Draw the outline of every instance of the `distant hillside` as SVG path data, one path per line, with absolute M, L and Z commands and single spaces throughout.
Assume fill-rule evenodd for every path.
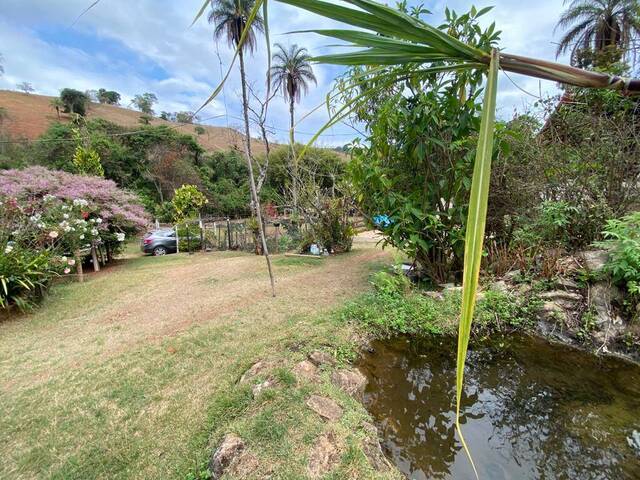
M 0 106 L 6 109 L 8 117 L 2 124 L 14 138 L 26 138 L 32 140 L 37 138 L 46 131 L 51 123 L 58 121 L 57 114 L 50 104 L 53 97 L 9 91 L 0 90 Z M 179 132 L 193 135 L 206 151 L 226 150 L 234 147 L 242 150 L 242 135 L 234 129 L 201 125 L 205 129 L 205 133 L 199 135 L 195 133 L 195 125 L 180 125 L 160 119 L 154 118 L 150 123 L 154 125 L 165 125 L 174 126 Z M 87 113 L 87 118 L 101 118 L 122 126 L 135 128 L 140 126 L 139 119 L 141 112 L 117 106 L 91 103 Z M 264 145 L 259 140 L 254 140 L 252 144 L 253 150 L 257 153 L 264 153 Z M 68 114 L 61 113 L 60 122 L 69 122 L 72 117 Z

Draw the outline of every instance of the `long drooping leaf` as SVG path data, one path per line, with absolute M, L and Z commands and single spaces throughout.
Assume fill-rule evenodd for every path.
M 497 91 L 497 77 L 499 65 L 499 56 L 495 49 L 492 53 L 487 84 L 484 94 L 482 116 L 472 182 L 466 228 L 464 263 L 462 308 L 459 326 L 457 357 L 456 390 L 456 427 L 462 444 L 471 462 L 477 478 L 477 472 L 460 427 L 460 408 L 463 391 L 464 375 L 464 370 L 475 305 L 483 247 L 486 220 L 494 137 L 495 114 Z

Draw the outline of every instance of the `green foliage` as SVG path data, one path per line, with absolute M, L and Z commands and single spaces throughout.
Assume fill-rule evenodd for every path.
M 0 256 L 0 309 L 6 309 L 11 305 L 15 305 L 22 310 L 26 310 L 32 307 L 35 302 L 57 273 L 51 266 L 52 256 L 51 252 L 47 250 L 40 251 L 27 249 L 9 244 L 0 242 L 0 248 L 3 252 Z
M 208 201 L 203 193 L 199 191 L 195 185 L 184 185 L 175 190 L 172 202 L 176 221 L 181 222 L 195 215 Z
M 337 318 L 342 321 L 350 321 L 377 335 L 390 336 L 399 334 L 428 335 L 452 335 L 456 332 L 460 308 L 461 294 L 457 291 L 451 291 L 439 296 L 431 292 L 425 292 L 413 286 L 405 276 L 379 272 L 372 276 L 371 282 L 374 290 L 349 303 L 337 313 Z M 474 334 L 488 334 L 492 332 L 531 328 L 534 323 L 539 303 L 536 299 L 523 298 L 507 292 L 489 290 L 484 292 L 476 308 L 473 330 Z
M 492 179 L 490 202 L 491 208 L 487 230 L 497 242 L 509 246 L 514 240 L 514 234 L 533 234 L 569 251 L 583 248 L 600 239 L 606 219 L 626 215 L 640 200 L 640 187 L 637 182 L 627 180 L 640 174 L 640 166 L 636 160 L 640 155 L 640 144 L 637 140 L 637 100 L 622 97 L 613 92 L 582 89 L 571 89 L 559 104 L 557 98 L 538 104 L 548 118 L 544 126 L 531 115 L 521 115 L 507 125 L 504 137 L 507 150 L 497 158 Z
M 619 219 L 609 220 L 603 233 L 605 240 L 601 241 L 597 245 L 609 250 L 609 259 L 604 268 L 605 271 L 610 273 L 615 282 L 625 285 L 628 292 L 636 297 L 640 297 L 640 212 L 635 212 Z
M 86 108 L 90 101 L 89 97 L 84 93 L 74 89 L 66 88 L 60 91 L 60 99 L 64 105 L 64 113 L 74 113 L 82 116 L 86 116 Z
M 157 96 L 153 93 L 148 93 L 136 94 L 133 99 L 131 103 L 133 106 L 139 110 L 144 114 L 154 116 L 153 105 L 158 102 Z
M 294 242 L 291 236 L 287 234 L 283 234 L 279 236 L 278 241 L 278 248 L 279 252 L 286 252 L 291 250 Z
M 489 290 L 484 293 L 482 298 L 478 303 L 474 321 L 474 327 L 477 332 L 482 331 L 502 330 L 526 328 L 532 328 L 535 324 L 539 310 L 542 302 L 536 298 L 524 298 L 511 293 L 497 290 Z
M 99 103 L 113 105 L 118 105 L 121 98 L 121 96 L 118 92 L 114 91 L 110 91 L 103 88 L 100 88 L 97 92 L 97 99 Z
M 417 261 L 418 267 L 431 278 L 441 283 L 462 275 L 465 227 L 473 164 L 480 123 L 482 75 L 465 73 L 455 74 L 419 74 L 418 67 L 403 66 L 386 68 L 389 77 L 401 77 L 413 72 L 418 76 L 405 84 L 383 89 L 355 111 L 358 120 L 366 122 L 370 133 L 366 144 L 352 146 L 352 161 L 350 171 L 358 195 L 357 199 L 366 216 L 387 215 L 391 222 L 381 228 L 386 241 Z M 483 32 L 478 25 L 477 15 L 458 16 L 450 11 L 448 21 L 441 29 L 457 33 L 465 41 L 481 49 L 488 49 L 498 38 L 493 28 Z M 349 100 L 358 96 L 363 89 L 384 84 L 366 76 L 366 70 L 355 68 L 342 84 L 357 86 L 344 94 Z
M 179 248 L 180 252 L 194 252 L 202 250 L 202 243 L 200 239 L 200 231 L 198 227 L 192 224 L 183 224 L 178 227 Z
M 343 197 L 337 198 L 328 198 L 324 200 L 311 219 L 310 226 L 312 235 L 313 243 L 318 243 L 330 253 L 342 253 L 350 251 L 352 247 L 355 231 L 349 219 L 349 215 L 351 204 Z M 304 239 L 303 242 L 305 247 L 309 239 Z
M 85 146 L 79 129 L 73 129 L 73 135 L 76 140 L 76 149 L 73 156 L 73 162 L 75 169 L 75 173 L 83 175 L 90 175 L 102 177 L 104 176 L 104 170 L 102 166 L 99 153 L 93 148 Z

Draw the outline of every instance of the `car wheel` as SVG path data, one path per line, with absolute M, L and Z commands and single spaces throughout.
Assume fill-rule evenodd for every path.
M 167 254 L 168 253 L 166 247 L 162 246 L 158 246 L 153 249 L 153 255 L 156 256 L 163 256 Z

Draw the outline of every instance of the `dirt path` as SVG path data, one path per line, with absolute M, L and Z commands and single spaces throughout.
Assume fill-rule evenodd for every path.
M 275 258 L 277 298 L 271 298 L 263 259 L 252 255 L 218 254 L 167 257 L 163 259 L 145 258 L 132 267 L 126 265 L 91 279 L 83 285 L 71 285 L 60 288 L 49 301 L 51 308 L 46 305 L 35 313 L 3 324 L 0 340 L 0 377 L 5 379 L 0 388 L 5 392 L 32 387 L 70 368 L 84 367 L 88 362 L 101 362 L 115 355 L 180 334 L 196 324 L 215 324 L 231 318 L 252 318 L 267 325 L 293 315 L 320 311 L 338 303 L 362 290 L 372 262 L 388 259 L 388 254 L 375 246 L 377 238 L 366 234 L 356 239 L 354 251 L 346 255 L 320 260 L 308 260 L 279 256 Z

